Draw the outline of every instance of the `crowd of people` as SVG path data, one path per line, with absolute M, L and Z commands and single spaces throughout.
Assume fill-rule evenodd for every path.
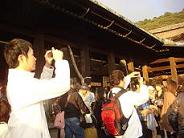
M 54 116 L 54 127 L 58 129 L 58 137 L 61 138 L 142 138 L 155 138 L 159 137 L 164 138 L 184 138 L 184 92 L 184 87 L 182 78 L 177 81 L 169 77 L 165 80 L 154 81 L 144 82 L 140 72 L 133 72 L 125 76 L 121 70 L 113 70 L 109 77 L 109 88 L 98 87 L 95 90 L 91 88 L 91 78 L 89 77 L 85 78 L 82 83 L 70 84 L 70 70 L 68 61 L 63 59 L 63 51 L 53 48 L 45 52 L 45 64 L 40 79 L 34 78 L 34 73 L 36 62 L 31 42 L 21 39 L 13 39 L 5 49 L 4 54 L 6 61 L 9 66 L 8 80 L 7 84 L 1 83 L 0 86 L 0 138 L 50 138 L 44 106 L 44 102 L 52 98 L 52 103 L 48 106 L 51 106 L 53 111 L 51 111 Z M 126 118 L 128 125 L 123 134 L 115 135 L 110 135 L 105 126 L 101 114 L 103 105 L 108 99 L 110 95 L 113 97 L 117 95 L 121 90 L 125 91 L 118 98 L 120 108 L 124 118 Z M 53 67 L 53 63 L 53 59 L 55 63 Z

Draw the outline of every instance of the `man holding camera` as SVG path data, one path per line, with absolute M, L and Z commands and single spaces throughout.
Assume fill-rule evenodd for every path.
M 67 92 L 70 88 L 70 71 L 68 63 L 66 60 L 63 60 L 63 52 L 59 50 L 53 48 L 45 53 L 45 57 L 46 63 L 43 69 L 41 76 L 41 80 L 34 78 L 34 73 L 36 63 L 36 59 L 34 55 L 31 43 L 22 39 L 12 39 L 9 43 L 5 49 L 4 54 L 6 61 L 9 66 L 8 80 L 7 87 L 7 97 L 9 102 L 11 106 L 11 111 L 10 118 L 8 122 L 9 130 L 8 138 L 51 138 L 49 133 L 43 105 L 43 101 L 49 99 L 57 97 Z M 56 77 L 52 78 L 53 72 L 53 67 L 51 66 L 52 60 L 55 60 L 55 76 Z M 52 56 L 48 56 L 51 54 L 52 52 Z
M 137 138 L 141 136 L 142 136 L 142 128 L 141 123 L 139 117 L 135 108 L 135 106 L 138 106 L 148 101 L 148 93 L 147 88 L 143 83 L 142 77 L 140 77 L 140 73 L 138 72 L 133 72 L 125 77 L 124 76 L 123 72 L 120 70 L 113 70 L 110 76 L 110 82 L 113 87 L 111 90 L 112 92 L 112 94 L 116 94 L 124 88 L 125 89 L 126 89 L 130 82 L 131 78 L 138 77 L 139 77 L 140 81 L 140 91 L 138 92 L 134 92 L 131 90 L 124 93 L 118 98 L 120 102 L 121 108 L 123 114 L 128 120 L 128 127 L 123 135 L 117 136 L 114 137 L 118 138 Z

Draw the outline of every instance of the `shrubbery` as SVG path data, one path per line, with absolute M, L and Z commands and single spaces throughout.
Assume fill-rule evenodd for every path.
M 175 13 L 166 12 L 164 15 L 157 17 L 152 18 L 154 19 L 145 19 L 144 21 L 140 21 L 135 24 L 139 26 L 139 27 L 144 29 L 148 31 L 149 30 L 150 30 L 162 27 L 169 25 L 175 24 L 179 23 L 184 22 L 184 8 L 181 12 Z

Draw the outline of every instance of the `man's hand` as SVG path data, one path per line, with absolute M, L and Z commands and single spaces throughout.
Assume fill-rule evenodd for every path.
M 50 50 L 46 51 L 45 55 L 44 55 L 46 63 L 45 62 L 45 66 L 49 67 L 50 69 L 53 60 L 56 60 L 54 61 L 59 60 L 63 60 L 63 52 L 60 50 L 56 49 L 52 47 L 52 50 Z
M 52 52 L 53 51 L 50 50 L 46 51 L 46 52 L 44 56 L 45 58 L 45 63 L 46 61 L 45 66 L 50 67 L 52 63 L 53 59 Z

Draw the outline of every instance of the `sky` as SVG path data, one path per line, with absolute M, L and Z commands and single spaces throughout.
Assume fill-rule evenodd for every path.
M 109 8 L 112 9 L 128 19 L 133 22 L 142 21 L 145 19 L 151 19 L 154 17 L 158 17 L 162 15 L 166 12 L 178 12 L 184 9 L 184 0 L 95 0 L 98 1 Z

